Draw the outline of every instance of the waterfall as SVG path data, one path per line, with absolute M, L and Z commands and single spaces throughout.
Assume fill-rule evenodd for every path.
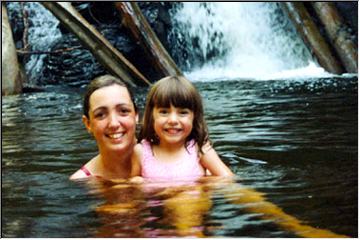
M 281 78 L 330 76 L 315 61 L 290 22 L 279 7 L 279 3 L 273 2 L 181 2 L 174 5 L 170 12 L 172 29 L 168 37 L 171 54 L 175 61 L 191 80 L 202 80 L 206 81 L 228 79 L 276 79 Z M 32 51 L 49 51 L 64 38 L 59 27 L 59 21 L 39 3 L 33 2 L 23 2 L 24 6 L 29 16 L 29 28 L 28 41 Z M 31 85 L 35 85 L 42 80 L 51 78 L 46 75 L 44 61 L 47 55 L 38 55 L 34 54 L 27 56 L 25 67 Z M 20 37 L 23 29 L 21 25 L 23 20 L 19 2 L 7 2 L 9 15 L 12 20 L 15 31 Z M 76 58 L 77 65 L 81 65 L 84 73 L 92 72 L 95 60 L 89 59 L 90 63 L 85 64 Z M 116 33 L 113 41 L 109 39 L 116 47 L 124 45 Z M 81 79 L 89 79 L 88 75 L 81 78 L 77 76 L 68 80 Z M 55 83 L 61 76 L 55 76 Z M 59 67 L 65 67 L 58 62 Z M 67 77 L 64 71 L 61 75 Z M 61 82 L 68 81 L 61 78 Z M 58 58 L 52 55 L 51 59 Z
M 270 79 L 311 76 L 320 76 L 329 75 L 313 59 L 310 53 L 290 22 L 281 10 L 278 2 L 212 2 L 208 3 L 192 2 L 184 2 L 172 10 L 172 22 L 173 28 L 168 40 L 174 43 L 172 54 L 177 62 L 185 71 L 185 75 L 194 80 L 227 79 Z
M 24 2 L 24 8 L 27 12 L 29 17 L 28 41 L 31 51 L 50 51 L 52 46 L 62 35 L 59 28 L 59 21 L 47 10 L 39 3 L 33 2 Z M 46 55 L 43 54 L 41 55 L 32 54 L 26 62 L 25 67 L 26 72 L 31 84 L 36 84 L 38 79 L 41 77 L 43 69 L 43 62 Z M 7 5 L 10 17 L 18 21 L 23 21 L 19 2 L 9 2 Z

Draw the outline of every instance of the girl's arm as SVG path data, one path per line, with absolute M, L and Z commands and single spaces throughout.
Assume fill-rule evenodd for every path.
M 200 154 L 200 162 L 205 169 L 208 169 L 213 176 L 234 176 L 233 172 L 225 165 L 216 152 L 209 142 L 207 142 L 202 148 L 202 152 L 204 152 Z
M 141 144 L 136 144 L 133 151 L 131 158 L 131 177 L 140 176 L 141 176 L 141 164 L 140 162 L 142 154 L 142 148 Z

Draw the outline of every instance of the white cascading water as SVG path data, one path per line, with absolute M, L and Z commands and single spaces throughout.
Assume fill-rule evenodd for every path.
M 196 47 L 206 60 L 210 51 L 216 49 L 220 56 L 208 60 L 200 66 L 193 66 L 186 74 L 191 80 L 208 81 L 214 79 L 268 79 L 314 77 L 330 76 L 314 60 L 301 39 L 296 33 L 289 21 L 282 13 L 278 3 L 272 2 L 212 2 L 208 3 L 192 2 L 184 2 L 171 14 L 174 28 L 172 33 L 186 38 L 187 49 L 190 54 L 193 50 L 191 44 L 195 38 L 198 42 Z
M 178 40 L 186 35 L 187 48 L 189 53 L 193 52 L 192 38 L 198 38 L 198 50 L 206 61 L 201 65 L 195 65 L 191 62 L 187 65 L 192 66 L 189 71 L 184 73 L 192 80 L 198 80 L 209 81 L 219 79 L 269 79 L 307 77 L 321 77 L 330 75 L 317 65 L 300 38 L 295 33 L 286 17 L 282 15 L 277 3 L 271 2 L 184 2 L 172 13 L 173 33 Z M 28 39 L 32 51 L 49 51 L 51 47 L 61 36 L 58 20 L 38 2 L 25 2 L 24 6 L 28 12 L 30 25 Z M 42 74 L 43 68 L 43 60 L 46 55 L 31 55 L 25 66 L 30 82 L 36 82 Z M 9 2 L 7 6 L 11 14 L 21 14 L 19 2 Z M 209 53 L 215 49 L 220 56 L 212 58 L 208 58 Z M 22 16 L 17 17 L 21 22 Z
M 28 42 L 31 47 L 30 51 L 50 51 L 52 46 L 62 35 L 59 28 L 59 21 L 47 10 L 39 3 L 33 2 L 25 2 L 24 5 L 25 11 L 27 11 L 29 17 Z M 43 61 L 46 56 L 45 54 L 32 54 L 26 64 L 25 68 L 28 77 L 31 83 L 36 83 L 37 80 L 42 73 L 43 69 Z M 21 14 L 20 6 L 20 2 L 12 2 L 7 4 L 10 13 L 15 14 Z M 22 15 L 17 18 L 22 18 Z

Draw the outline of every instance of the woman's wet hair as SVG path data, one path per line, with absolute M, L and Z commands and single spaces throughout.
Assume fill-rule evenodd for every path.
M 113 85 L 118 85 L 124 87 L 128 90 L 130 97 L 135 109 L 135 112 L 137 112 L 137 109 L 132 92 L 126 84 L 118 78 L 107 74 L 108 75 L 103 75 L 96 78 L 92 80 L 88 86 L 83 99 L 83 114 L 88 118 L 89 118 L 90 100 L 92 93 L 101 88 Z
M 192 131 L 186 140 L 186 145 L 193 138 L 200 148 L 205 144 L 208 139 L 208 132 L 206 123 L 204 117 L 203 105 L 201 96 L 193 84 L 183 76 L 168 76 L 157 81 L 150 90 L 147 96 L 142 129 L 140 133 L 140 139 L 146 139 L 157 146 L 159 144 L 159 140 L 154 130 L 154 126 L 153 111 L 154 107 L 163 107 L 167 108 L 172 105 L 178 108 L 189 108 L 194 114 L 193 128 Z

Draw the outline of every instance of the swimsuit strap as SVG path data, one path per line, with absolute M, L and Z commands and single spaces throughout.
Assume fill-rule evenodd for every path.
M 92 175 L 90 171 L 85 167 L 85 165 L 81 167 L 81 169 L 86 175 L 87 176 L 91 176 Z

